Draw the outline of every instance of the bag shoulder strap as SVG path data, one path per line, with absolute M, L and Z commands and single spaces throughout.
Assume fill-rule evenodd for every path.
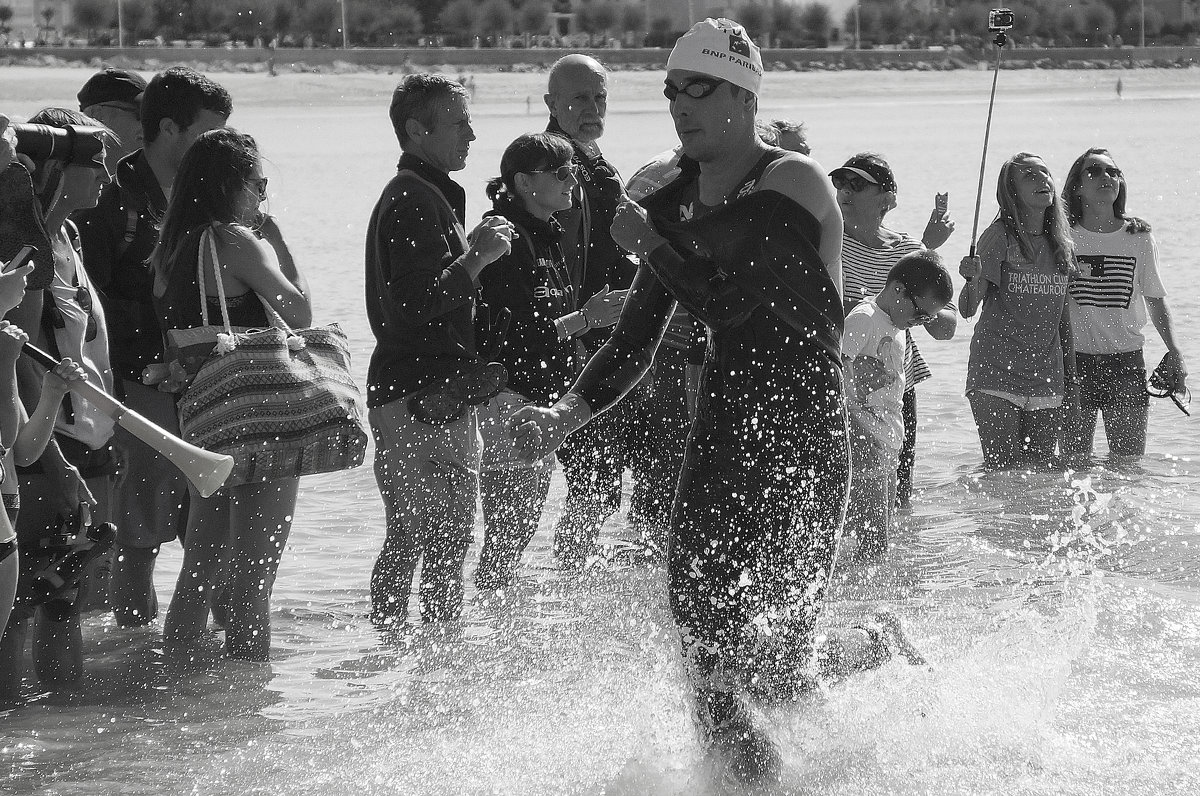
M 203 266 L 205 245 L 207 241 L 207 248 L 211 261 L 221 313 L 221 321 L 227 333 L 232 335 L 232 330 L 225 291 L 220 271 L 220 263 L 215 238 L 215 224 L 205 227 L 201 233 L 199 245 L 200 250 L 197 258 L 197 280 L 202 326 L 210 325 L 207 301 L 208 296 L 206 288 L 205 271 Z

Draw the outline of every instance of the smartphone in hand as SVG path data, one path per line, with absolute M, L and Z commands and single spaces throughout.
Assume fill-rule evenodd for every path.
M 935 193 L 935 210 L 939 216 L 945 216 L 948 211 L 948 193 Z
M 24 245 L 8 263 L 5 263 L 0 271 L 7 273 L 20 267 L 37 252 L 36 247 L 29 245 Z

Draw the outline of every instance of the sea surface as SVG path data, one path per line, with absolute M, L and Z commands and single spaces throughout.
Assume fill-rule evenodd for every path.
M 417 631 L 400 644 L 381 641 L 366 620 L 369 572 L 383 537 L 383 512 L 369 464 L 354 471 L 306 479 L 274 594 L 272 664 L 217 661 L 200 671 L 178 672 L 163 657 L 160 629 L 123 631 L 99 613 L 86 621 L 87 681 L 75 692 L 40 693 L 31 682 L 28 703 L 0 715 L 0 793 L 29 794 L 689 794 L 714 792 L 692 729 L 662 570 L 603 561 L 582 577 L 559 572 L 549 554 L 549 529 L 561 508 L 563 485 L 557 474 L 540 531 L 525 555 L 519 588 L 502 604 L 480 602 L 471 588 L 461 627 Z M 1147 456 L 1124 470 L 1100 463 L 1087 472 L 982 474 L 978 441 L 963 390 L 971 322 L 951 342 L 918 339 L 935 376 L 919 388 L 920 434 L 914 502 L 870 587 L 840 581 L 830 594 L 824 621 L 836 627 L 885 606 L 899 615 L 932 667 L 891 663 L 767 717 L 785 758 L 784 794 L 1188 794 L 1200 788 L 1200 427 L 1166 401 L 1153 401 Z M 1020 149 L 1040 153 L 1059 178 L 1087 146 L 1108 146 L 1129 180 L 1129 210 L 1153 223 L 1178 337 L 1200 375 L 1200 253 L 1189 243 L 1200 203 L 1196 132 L 1200 117 L 1200 70 L 1002 72 L 982 196 L 981 230 L 995 214 L 995 176 L 1004 157 Z M 363 307 L 363 242 L 368 215 L 399 154 L 385 111 L 395 78 L 385 75 L 217 75 L 236 98 L 232 124 L 256 136 L 267 161 L 270 205 L 313 287 L 316 319 L 343 323 L 353 341 L 356 373 L 363 377 L 372 342 Z M 804 120 L 817 158 L 828 171 L 860 150 L 880 151 L 891 161 L 901 190 L 888 225 L 920 235 L 937 191 L 947 191 L 958 230 L 942 250 L 953 269 L 970 244 L 991 73 L 768 73 L 759 115 Z M 476 74 L 475 141 L 462 181 L 473 220 L 485 210 L 483 187 L 509 140 L 543 126 L 544 74 Z M 614 73 L 604 150 L 625 175 L 675 142 L 658 73 Z M 0 111 L 27 116 L 45 104 L 71 105 L 89 70 L 2 68 Z M 159 560 L 158 588 L 165 609 L 179 564 L 179 545 L 170 545 Z M 1148 326 L 1147 362 L 1157 363 L 1164 347 Z M 607 524 L 606 539 L 629 535 L 622 513 Z

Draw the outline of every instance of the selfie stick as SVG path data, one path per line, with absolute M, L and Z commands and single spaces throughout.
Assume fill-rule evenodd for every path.
M 993 41 L 997 47 L 997 56 L 995 64 L 989 104 L 981 162 L 978 182 L 977 195 L 970 244 L 970 257 L 974 257 L 976 253 L 976 242 L 981 204 L 982 191 L 986 165 L 986 157 L 989 140 L 998 76 L 1003 49 L 1007 41 L 1007 33 L 1003 30 L 997 30 Z
M 193 445 L 161 428 L 116 400 L 88 381 L 67 381 L 68 387 L 132 434 L 162 455 L 183 473 L 203 497 L 209 497 L 222 486 L 228 477 L 234 464 L 233 457 L 211 452 Z M 26 342 L 22 351 L 40 364 L 51 370 L 59 364 L 59 359 Z

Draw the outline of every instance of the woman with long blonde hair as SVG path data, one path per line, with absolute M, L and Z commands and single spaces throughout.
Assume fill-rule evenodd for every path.
M 964 317 L 972 317 L 982 302 L 983 310 L 971 342 L 966 391 L 979 432 L 985 467 L 992 469 L 1050 465 L 1054 461 L 1066 391 L 1075 378 L 1066 295 L 1074 258 L 1064 207 L 1048 168 L 1039 156 L 1021 151 L 1007 160 L 1000 170 L 997 188 L 998 217 L 979 237 L 976 256 L 962 259 L 959 273 L 968 280 L 960 294 L 959 310 Z

